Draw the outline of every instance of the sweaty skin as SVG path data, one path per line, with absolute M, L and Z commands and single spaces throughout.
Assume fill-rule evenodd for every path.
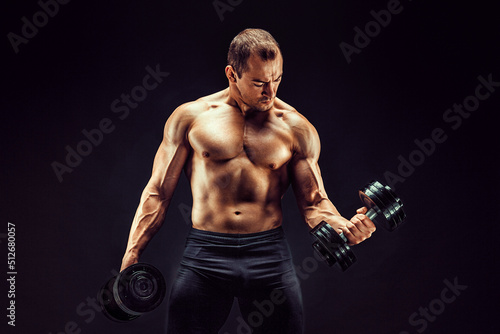
M 315 129 L 299 112 L 275 96 L 282 77 L 282 58 L 279 54 L 274 60 L 264 61 L 253 55 L 248 60 L 248 68 L 239 78 L 232 66 L 225 67 L 230 87 L 219 92 L 182 105 L 175 110 L 166 122 L 163 140 L 155 157 L 152 175 L 142 194 L 139 206 L 133 221 L 125 254 L 122 263 L 122 270 L 138 261 L 142 252 L 162 224 L 176 185 L 183 170 L 189 180 L 193 196 L 192 223 L 195 229 L 226 233 L 251 233 L 269 230 L 282 225 L 281 199 L 290 184 L 293 188 L 299 209 L 306 223 L 312 228 L 323 220 L 330 224 L 336 231 L 344 233 L 351 245 L 357 244 L 370 237 L 375 230 L 374 224 L 364 215 L 366 208 L 358 209 L 356 215 L 349 220 L 342 217 L 328 198 L 323 183 L 318 163 L 320 152 L 320 139 Z

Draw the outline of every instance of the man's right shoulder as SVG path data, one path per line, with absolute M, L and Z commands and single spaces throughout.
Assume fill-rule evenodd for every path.
M 204 112 L 210 109 L 210 105 L 206 102 L 201 100 L 195 100 L 197 101 L 193 101 L 185 103 L 177 107 L 174 111 L 171 116 L 186 118 L 195 117 Z
M 170 117 L 180 118 L 185 119 L 189 121 L 193 121 L 196 117 L 203 113 L 214 109 L 220 107 L 228 105 L 224 102 L 227 94 L 227 90 L 224 90 L 210 95 L 204 96 L 194 101 L 188 102 L 181 105 L 174 111 Z
M 184 126 L 189 127 L 199 115 L 206 111 L 210 110 L 211 106 L 207 102 L 199 100 L 195 100 L 197 101 L 188 102 L 181 105 L 176 108 L 167 119 L 166 125 L 180 126 Z

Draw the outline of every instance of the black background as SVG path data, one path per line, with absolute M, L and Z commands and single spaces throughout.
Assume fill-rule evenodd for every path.
M 15 53 L 6 35 L 11 32 L 21 35 L 22 16 L 31 20 L 40 7 L 36 1 L 7 1 L 2 2 L 2 85 L 1 112 L 2 156 L 0 244 L 2 257 L 1 309 L 7 315 L 7 222 L 16 224 L 16 328 L 7 325 L 8 318 L 2 314 L 1 327 L 16 333 L 59 333 L 74 326 L 74 333 L 164 333 L 166 301 L 155 311 L 127 324 L 114 324 L 85 304 L 120 265 L 130 226 L 142 190 L 148 179 L 165 120 L 178 105 L 227 87 L 224 71 L 227 48 L 232 38 L 247 26 L 268 29 L 280 43 L 284 56 L 284 78 L 278 95 L 307 117 L 318 130 L 323 144 L 320 165 L 328 195 L 345 216 L 350 217 L 358 206 L 357 189 L 373 178 L 386 182 L 387 171 L 398 175 L 399 156 L 407 159 L 418 150 L 414 140 L 427 140 L 435 128 L 443 129 L 446 139 L 401 181 L 394 184 L 405 205 L 408 220 L 393 234 L 379 229 L 371 239 L 354 248 L 359 261 L 344 274 L 321 263 L 301 282 L 305 309 L 305 333 L 500 333 L 496 315 L 499 294 L 497 265 L 498 245 L 498 114 L 500 103 L 499 87 L 455 130 L 443 120 L 444 111 L 474 94 L 479 75 L 500 82 L 500 24 L 493 3 L 479 2 L 401 0 L 402 9 L 348 64 L 339 46 L 342 41 L 354 45 L 355 26 L 362 28 L 373 18 L 369 11 L 387 9 L 387 1 L 233 1 L 232 10 L 219 17 L 211 1 L 72 1 L 59 7 L 59 12 Z M 141 259 L 162 269 L 170 288 L 189 227 L 185 217 L 192 200 L 185 176 L 181 178 L 164 225 Z M 60 183 L 51 165 L 55 161 L 64 163 L 67 145 L 75 148 L 84 137 L 81 131 L 95 129 L 103 118 L 109 118 L 115 127 Z M 283 200 L 286 230 L 297 266 L 312 255 L 311 240 L 289 189 Z M 170 75 L 122 120 L 110 109 L 111 102 L 141 83 L 148 66 L 158 66 Z M 467 286 L 453 302 L 445 304 L 438 302 L 446 280 Z M 410 323 L 410 315 L 430 306 L 439 314 L 426 325 Z M 238 312 L 234 310 L 221 334 L 237 334 Z

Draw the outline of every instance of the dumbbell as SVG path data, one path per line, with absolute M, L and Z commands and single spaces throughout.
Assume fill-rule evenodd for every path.
M 164 298 L 166 290 L 166 286 L 164 278 L 160 271 L 152 265 L 144 263 L 136 263 L 125 269 L 117 275 L 108 280 L 99 291 L 97 298 L 104 315 L 113 321 L 122 322 L 130 321 L 137 318 L 143 314 L 151 311 L 160 305 Z
M 385 186 L 377 181 L 372 181 L 359 191 L 359 197 L 368 210 L 365 215 L 380 226 L 389 231 L 393 231 L 403 222 L 406 217 L 401 200 L 389 186 Z M 339 234 L 327 223 L 323 221 L 312 229 L 310 233 L 314 236 L 315 240 L 312 245 L 314 249 L 325 261 L 330 266 L 337 264 L 343 272 L 356 261 L 356 257 L 347 243 L 347 239 L 343 234 Z

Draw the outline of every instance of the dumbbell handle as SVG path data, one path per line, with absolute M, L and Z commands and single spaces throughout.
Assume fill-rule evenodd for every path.
M 388 231 L 393 231 L 402 223 L 406 216 L 403 209 L 403 204 L 399 198 L 390 187 L 382 185 L 379 181 L 372 181 L 361 190 L 359 190 L 359 195 L 362 202 L 368 209 L 367 213 L 365 214 L 372 222 L 376 217 L 380 216 L 376 223 Z
M 379 213 L 377 208 L 375 206 L 374 208 L 370 208 L 365 214 L 369 219 L 373 221 L 374 218 L 378 216 Z

